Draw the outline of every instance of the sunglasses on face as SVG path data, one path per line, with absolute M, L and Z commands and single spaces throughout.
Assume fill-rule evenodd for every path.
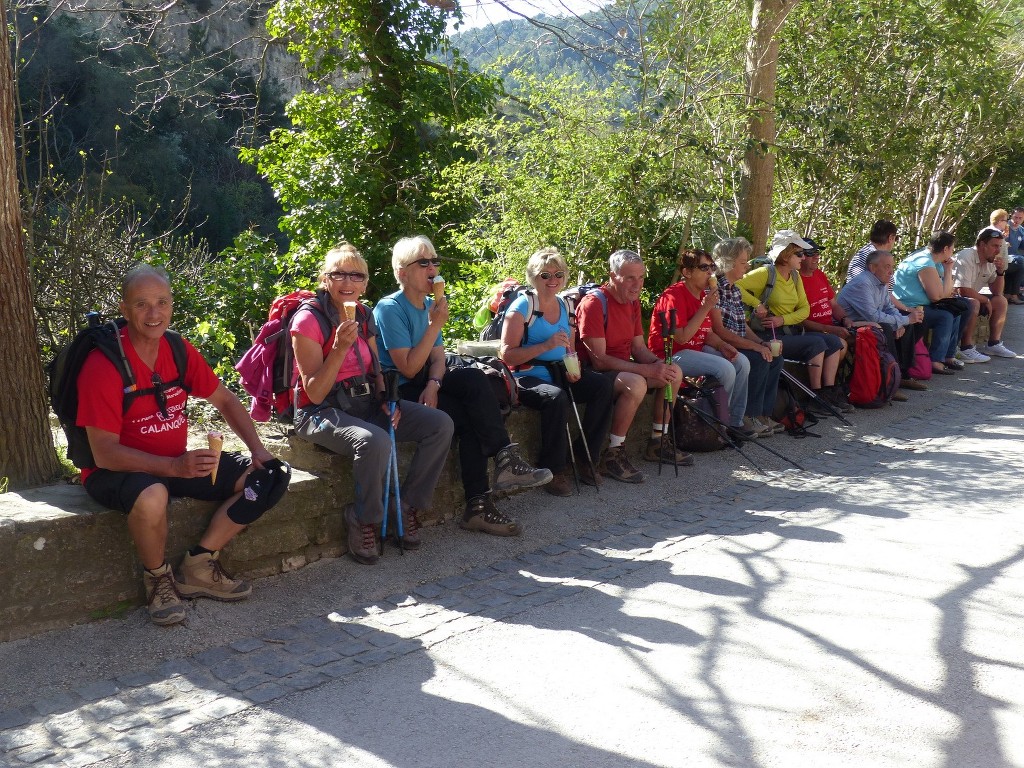
M 549 280 L 553 277 L 560 280 L 565 277 L 565 273 L 562 271 L 558 271 L 556 272 L 542 272 L 538 275 L 540 279 L 545 281 Z
M 707 273 L 713 271 L 713 264 L 702 263 L 695 267 L 695 268 L 699 270 Z
M 431 259 L 420 259 L 416 261 L 410 263 L 409 267 L 413 264 L 417 265 L 422 268 L 427 268 L 430 266 L 438 267 L 442 264 L 440 258 L 433 258 Z
M 362 273 L 354 272 L 332 271 L 326 276 L 332 281 L 337 281 L 348 280 L 355 283 L 362 283 L 367 279 L 367 275 Z

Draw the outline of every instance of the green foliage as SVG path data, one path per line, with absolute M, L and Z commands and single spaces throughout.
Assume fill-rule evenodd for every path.
M 484 113 L 497 89 L 494 81 L 472 73 L 458 54 L 445 46 L 445 13 L 415 0 L 289 0 L 277 4 L 269 13 L 268 28 L 274 36 L 286 40 L 314 80 L 312 87 L 296 96 L 286 109 L 293 127 L 274 131 L 265 147 L 241 153 L 270 181 L 286 211 L 280 226 L 291 238 L 291 251 L 301 263 L 312 264 L 329 248 L 344 239 L 358 246 L 370 264 L 374 286 L 390 285 L 390 245 L 401 235 L 436 229 L 425 215 L 426 202 L 439 172 L 457 157 L 453 128 L 461 120 Z

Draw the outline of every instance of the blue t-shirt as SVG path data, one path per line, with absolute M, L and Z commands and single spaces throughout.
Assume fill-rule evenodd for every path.
M 378 330 L 379 356 L 382 370 L 397 370 L 390 354 L 391 349 L 412 349 L 426 333 L 429 325 L 429 311 L 433 303 L 433 298 L 428 296 L 425 300 L 425 307 L 421 309 L 413 306 L 401 290 L 379 300 L 373 310 L 374 320 Z M 433 346 L 444 346 L 443 334 L 439 334 Z M 399 374 L 399 384 L 408 383 L 408 378 Z
M 944 266 L 934 262 L 928 249 L 922 249 L 912 253 L 900 263 L 894 274 L 893 281 L 893 293 L 900 302 L 909 307 L 924 306 L 932 303 L 928 297 L 920 280 L 919 273 L 927 267 L 935 267 L 941 280 L 944 275 Z
M 533 324 L 529 326 L 524 343 L 530 345 L 544 342 L 560 331 L 570 334 L 570 329 L 568 315 L 563 301 L 558 298 L 559 316 L 556 322 L 552 323 L 542 315 L 534 315 Z M 539 365 L 535 366 L 528 362 L 513 372 L 517 378 L 524 376 L 532 376 L 553 384 L 553 380 L 546 367 Z M 557 347 L 537 355 L 534 360 L 541 362 L 558 362 L 564 358 L 567 350 L 563 347 Z M 526 321 L 529 308 L 529 298 L 525 295 L 520 295 L 509 307 L 506 314 L 514 312 L 520 314 Z

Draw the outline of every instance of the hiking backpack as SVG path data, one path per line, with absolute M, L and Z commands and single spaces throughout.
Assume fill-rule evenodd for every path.
M 780 377 L 775 405 L 772 415 L 772 419 L 783 425 L 790 436 L 798 438 L 811 437 L 821 437 L 821 435 L 809 431 L 806 427 L 816 425 L 819 421 L 818 417 L 803 408 L 793 391 L 792 386 L 787 379 Z
M 523 342 L 525 346 L 530 327 L 537 317 L 543 314 L 536 309 L 537 298 L 536 291 L 528 286 L 522 285 L 508 279 L 502 285 L 501 292 L 496 304 L 492 302 L 494 315 L 480 332 L 479 341 L 491 341 L 500 340 L 505 317 L 510 306 L 520 295 L 525 295 L 528 301 L 527 314 L 525 321 Z
M 491 356 L 482 356 L 478 357 L 449 353 L 445 355 L 446 368 L 476 368 L 482 370 L 493 387 L 503 417 L 507 416 L 513 407 L 519 405 L 518 390 L 518 385 L 512 371 L 500 358 Z
M 122 414 L 126 413 L 135 399 L 177 386 L 189 392 L 184 380 L 187 367 L 187 351 L 183 338 L 177 333 L 168 329 L 164 334 L 172 352 L 177 374 L 173 381 L 154 383 L 152 387 L 139 388 L 123 348 L 120 333 L 127 321 L 123 318 L 103 322 L 99 313 L 92 312 L 87 314 L 87 326 L 79 330 L 72 341 L 61 349 L 47 366 L 49 402 L 67 438 L 67 456 L 78 469 L 93 468 L 95 464 L 85 428 L 77 425 L 78 399 L 77 379 L 86 360 L 93 349 L 99 349 L 116 368 L 122 379 Z
M 275 299 L 270 308 L 267 321 L 261 328 L 252 346 L 235 366 L 241 377 L 241 385 L 252 398 L 250 414 L 254 421 L 267 422 L 274 413 L 280 421 L 290 422 L 294 414 L 294 393 L 296 382 L 295 366 L 290 334 L 292 320 L 301 308 L 308 308 L 317 319 L 324 342 L 325 357 L 333 342 L 333 325 L 321 300 L 316 293 L 308 290 L 298 290 Z M 357 318 L 362 330 L 369 327 L 369 311 L 360 301 L 357 305 Z
M 866 408 L 879 408 L 890 403 L 892 398 L 901 382 L 901 372 L 894 357 L 887 348 L 884 335 L 880 329 L 870 326 L 862 326 L 857 329 L 853 371 L 848 383 L 849 389 L 849 402 L 856 406 Z
M 584 297 L 592 293 L 596 295 L 602 307 L 605 330 L 607 329 L 608 317 L 608 302 L 607 295 L 600 288 L 600 283 L 586 283 L 568 288 L 557 294 L 565 303 L 572 327 L 577 328 L 575 316 L 577 308 Z

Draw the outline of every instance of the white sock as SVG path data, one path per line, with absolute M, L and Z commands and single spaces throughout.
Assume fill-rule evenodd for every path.
M 624 444 L 625 436 L 619 436 L 612 434 L 610 436 L 609 448 L 616 448 Z
M 653 423 L 652 428 L 652 437 L 660 438 L 664 435 L 666 431 L 666 424 Z

